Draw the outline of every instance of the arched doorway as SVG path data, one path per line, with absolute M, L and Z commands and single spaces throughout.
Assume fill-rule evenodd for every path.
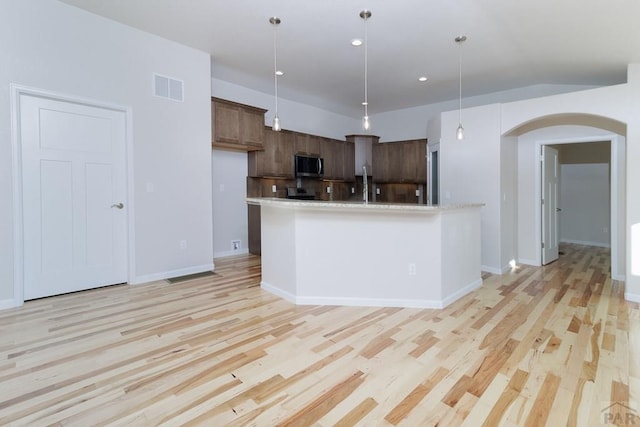
M 573 114 L 557 114 L 539 117 L 525 122 L 503 134 L 503 144 L 513 143 L 514 138 L 518 145 L 518 226 L 518 251 L 520 262 L 537 265 L 542 265 L 543 220 L 541 152 L 543 146 L 583 143 L 582 144 L 610 141 L 611 152 L 610 187 L 610 218 L 612 277 L 617 280 L 624 280 L 625 270 L 625 254 L 626 236 L 624 232 L 625 220 L 626 193 L 625 188 L 626 124 L 610 118 L 596 115 Z

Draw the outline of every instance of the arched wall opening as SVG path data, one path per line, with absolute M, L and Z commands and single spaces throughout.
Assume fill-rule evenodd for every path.
M 518 237 L 511 245 L 517 245 L 518 261 L 526 264 L 541 265 L 542 224 L 541 167 L 540 151 L 544 145 L 554 145 L 610 141 L 610 179 L 610 219 L 612 278 L 623 281 L 625 277 L 626 219 L 626 139 L 627 127 L 625 123 L 611 118 L 592 114 L 570 113 L 546 115 L 531 119 L 516 126 L 504 133 L 501 138 L 501 145 L 517 144 L 517 167 L 512 177 L 517 180 L 517 201 L 515 225 L 509 225 Z

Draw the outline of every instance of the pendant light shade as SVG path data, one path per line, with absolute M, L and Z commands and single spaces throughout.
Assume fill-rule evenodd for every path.
M 274 29 L 274 69 L 274 83 L 275 105 L 275 113 L 272 126 L 272 131 L 280 131 L 281 129 L 280 119 L 278 113 L 278 76 L 279 74 L 277 66 L 277 28 L 281 22 L 280 18 L 274 16 L 274 17 L 269 18 L 269 22 L 270 22 Z
M 362 121 L 362 130 L 366 132 L 370 131 L 371 125 L 368 114 L 368 44 L 367 23 L 368 19 L 372 16 L 371 11 L 364 9 L 366 10 L 361 11 L 359 15 L 364 21 L 364 38 L 363 42 L 364 46 L 364 102 L 361 103 L 364 107 L 364 113 Z
M 462 68 L 461 53 L 462 43 L 468 38 L 463 35 L 455 38 L 455 42 L 457 43 L 459 47 L 458 52 L 459 50 L 459 125 L 456 131 L 456 140 L 464 140 L 464 129 L 461 122 L 462 83 Z

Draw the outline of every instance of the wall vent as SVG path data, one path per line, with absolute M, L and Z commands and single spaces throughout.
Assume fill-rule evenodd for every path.
M 154 74 L 154 95 L 160 97 L 170 99 L 176 101 L 183 102 L 184 98 L 184 81 L 176 79 L 158 74 Z

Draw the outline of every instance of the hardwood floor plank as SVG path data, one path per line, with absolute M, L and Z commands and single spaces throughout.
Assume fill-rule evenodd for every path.
M 543 384 L 538 394 L 531 410 L 525 422 L 525 427 L 541 426 L 546 424 L 547 417 L 548 417 L 560 383 L 560 378 L 552 374 L 547 374 Z
M 640 408 L 640 304 L 624 301 L 624 283 L 610 279 L 609 249 L 563 244 L 561 259 L 545 267 L 519 266 L 504 275 L 483 274 L 483 286 L 442 310 L 429 310 L 375 307 L 296 306 L 262 290 L 260 257 L 245 255 L 215 260 L 216 274 L 173 284 L 162 281 L 136 286 L 116 286 L 27 302 L 25 306 L 0 312 L 0 425 L 99 425 L 122 426 L 175 425 L 312 425 L 316 426 L 423 425 L 455 426 L 588 425 L 601 420 L 604 405 L 618 401 L 632 408 Z

